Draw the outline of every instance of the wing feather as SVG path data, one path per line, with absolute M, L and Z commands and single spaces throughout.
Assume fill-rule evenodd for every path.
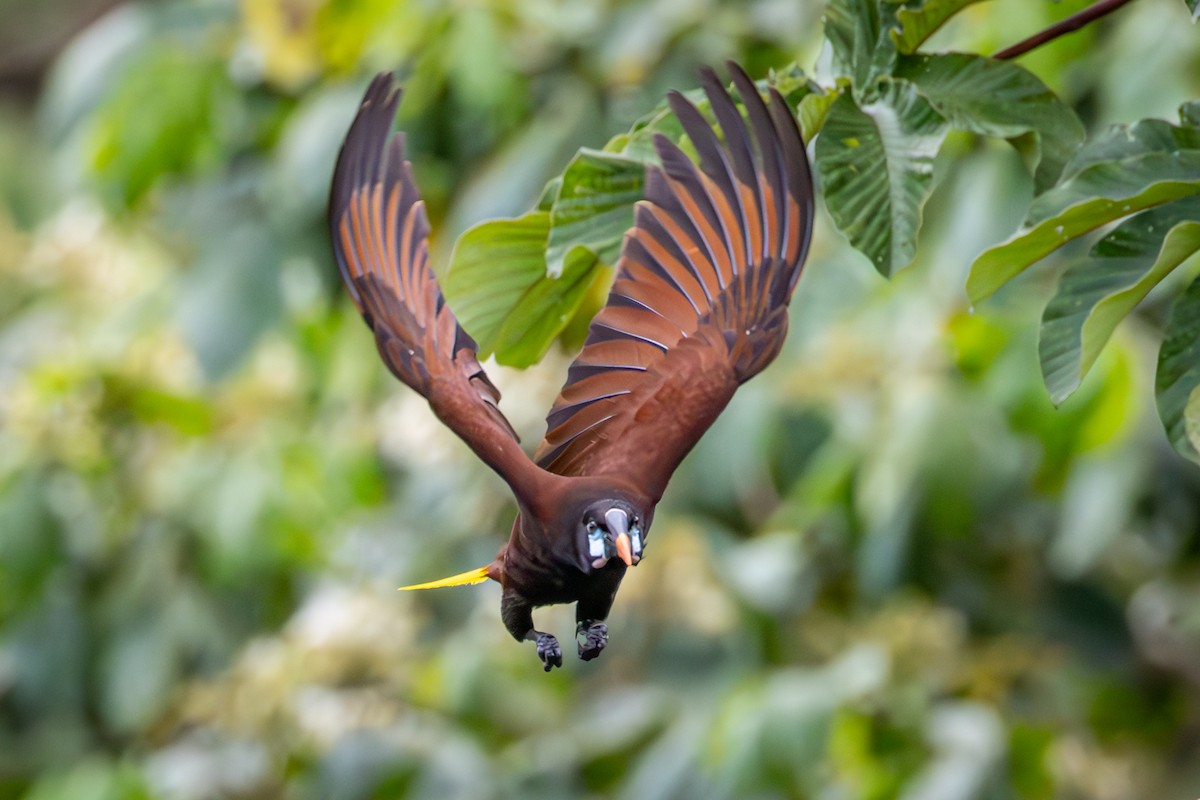
M 369 87 L 339 155 L 331 189 L 329 221 L 336 262 L 349 295 L 375 335 L 379 354 L 395 376 L 427 399 L 436 415 L 509 483 L 520 497 L 535 493 L 541 471 L 525 456 L 510 425 L 497 406 L 501 396 L 478 362 L 476 343 L 461 327 L 445 301 L 429 264 L 428 221 L 404 149 L 403 135 L 390 133 L 401 92 L 387 72 L 376 77 Z
M 732 397 L 736 387 L 766 367 L 777 356 L 787 329 L 786 307 L 807 253 L 813 214 L 812 181 L 804 146 L 791 111 L 773 88 L 765 100 L 742 70 L 731 62 L 734 84 L 746 110 L 746 119 L 712 71 L 705 71 L 700 78 L 722 136 L 684 96 L 672 92 L 668 101 L 701 159 L 698 169 L 675 144 L 660 136 L 654 140 L 662 166 L 648 168 L 645 199 L 636 205 L 634 227 L 626 234 L 609 303 L 594 318 L 586 341 L 547 420 L 547 433 L 535 457 L 540 466 L 562 475 L 620 474 L 636 482 L 653 497 L 660 497 L 671 473 Z

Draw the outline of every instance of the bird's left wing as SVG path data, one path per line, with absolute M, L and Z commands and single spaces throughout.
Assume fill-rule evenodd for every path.
M 477 345 L 456 320 L 445 300 L 429 265 L 428 221 L 403 150 L 403 134 L 390 134 L 401 93 L 389 73 L 378 75 L 369 87 L 340 152 L 333 179 L 329 215 L 333 245 L 342 280 L 369 327 L 373 330 L 380 355 L 395 376 L 426 398 L 436 415 L 511 485 L 518 496 L 534 492 L 539 471 L 520 448 L 514 431 L 497 406 L 500 395 L 476 359 Z
M 647 169 L 646 199 L 636 204 L 634 228 L 627 232 L 608 304 L 594 317 L 588 336 L 549 415 L 546 436 L 534 457 L 540 466 L 563 475 L 619 475 L 636 482 L 649 497 L 659 498 L 675 468 L 729 401 L 738 385 L 755 375 L 777 356 L 787 330 L 786 308 L 808 249 L 813 215 L 812 180 L 801 135 L 783 98 L 772 88 L 765 104 L 754 84 L 735 63 L 729 68 L 747 114 L 746 120 L 711 70 L 702 73 L 702 82 L 724 137 L 720 138 L 700 112 L 677 92 L 668 101 L 700 157 L 700 170 L 672 143 L 660 135 L 655 142 L 663 166 Z

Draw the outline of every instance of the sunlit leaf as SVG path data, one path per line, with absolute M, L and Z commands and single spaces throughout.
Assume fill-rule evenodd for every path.
M 981 0 L 926 0 L 918 5 L 901 8 L 896 14 L 897 27 L 893 28 L 890 33 L 892 39 L 901 54 L 913 54 L 920 45 L 951 17 L 966 7 Z
M 815 147 L 816 163 L 823 181 L 827 206 L 837 226 L 857 249 L 864 253 L 884 276 L 908 264 L 915 253 L 922 208 L 930 192 L 933 178 L 932 162 L 947 129 L 946 123 L 908 82 L 895 81 L 876 102 L 860 107 L 845 93 L 831 107 Z
M 632 126 L 629 132 L 613 138 L 605 148 L 605 152 L 616 152 L 626 157 L 646 162 L 657 162 L 658 158 L 653 142 L 655 134 L 661 134 L 678 143 L 684 136 L 682 125 L 670 110 L 665 100 L 661 100 L 654 109 L 637 120 Z M 712 118 L 707 99 L 701 90 L 694 89 L 681 93 L 703 113 Z
M 773 86 L 792 107 L 797 106 L 802 99 L 809 94 L 815 92 L 819 93 L 823 90 L 817 83 L 813 81 L 801 67 L 794 62 L 778 70 L 771 70 L 767 79 L 756 81 L 756 85 L 765 93 L 768 86 Z
M 840 95 L 834 91 L 821 91 L 808 94 L 799 103 L 797 114 L 804 140 L 808 142 L 822 129 L 830 109 Z
M 642 161 L 588 149 L 581 149 L 564 172 L 551 207 L 549 239 L 545 253 L 545 265 L 549 275 L 557 275 L 563 272 L 568 251 L 578 245 L 586 246 L 603 262 L 610 265 L 615 263 L 625 233 L 633 224 L 633 204 L 641 198 L 646 166 Z
M 1167 322 L 1165 338 L 1159 354 L 1156 378 L 1156 391 L 1158 412 L 1171 443 L 1180 454 L 1200 464 L 1200 278 L 1197 278 L 1175 302 Z
M 1156 284 L 1200 249 L 1200 200 L 1191 198 L 1139 214 L 1127 221 L 1096 244 L 1088 258 L 1071 266 L 1064 273 L 1058 287 L 1043 316 L 1039 346 L 1043 376 L 1053 401 L 1060 404 L 1078 387 L 1117 325 Z
M 486 221 L 468 230 L 457 240 L 447 271 L 441 281 L 443 291 L 460 322 L 477 341 L 483 353 L 490 353 L 495 337 L 507 316 L 530 287 L 545 275 L 544 250 L 549 231 L 549 213 L 534 211 L 516 219 Z
M 514 366 L 528 366 L 539 358 L 570 319 L 596 274 L 597 260 L 586 248 L 575 248 L 566 254 L 563 272 L 556 278 L 546 273 L 545 252 L 550 231 L 550 212 L 533 211 L 517 219 L 488 221 L 467 230 L 458 241 L 442 284 L 444 293 L 465 328 L 478 341 L 482 355 L 495 354 L 499 362 Z
M 494 344 L 494 351 L 499 362 L 513 367 L 527 367 L 540 361 L 557 336 L 572 320 L 581 304 L 597 284 L 607 287 L 610 273 L 589 249 L 575 246 L 565 256 L 562 273 L 557 276 L 547 276 L 532 284 L 497 332 Z
M 1053 185 L 1084 139 L 1084 129 L 1073 111 L 1050 91 L 1037 76 L 1009 61 L 1000 61 L 972 54 L 948 53 L 904 58 L 898 66 L 897 75 L 912 81 L 923 95 L 953 128 L 996 137 L 1013 138 L 1031 134 L 1034 140 L 1035 188 L 1039 193 Z
M 1141 210 L 1200 193 L 1200 150 L 1169 153 L 1151 153 L 1117 161 L 1094 164 L 1036 201 L 1030 212 L 1029 226 L 1008 240 L 985 251 L 973 262 L 967 283 L 968 294 L 974 303 L 984 299 L 1028 267 L 1065 243 L 1100 226 Z

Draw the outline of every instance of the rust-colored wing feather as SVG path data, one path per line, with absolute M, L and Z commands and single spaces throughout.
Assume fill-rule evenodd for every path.
M 697 109 L 676 92 L 668 102 L 701 157 L 699 170 L 669 139 L 655 138 L 662 166 L 647 169 L 646 199 L 635 207 L 635 226 L 626 235 L 617 274 L 607 305 L 593 320 L 584 348 L 570 369 L 567 381 L 548 417 L 546 437 L 534 457 L 542 467 L 563 475 L 618 474 L 634 480 L 652 497 L 659 498 L 675 468 L 729 401 L 738 385 L 763 370 L 777 355 L 787 331 L 786 308 L 808 250 L 813 214 L 812 180 L 800 132 L 783 98 L 772 88 L 766 103 L 738 65 L 730 63 L 733 80 L 747 113 L 746 121 L 711 69 L 702 73 L 702 82 L 723 135 L 723 142 Z
M 333 247 L 344 285 L 376 338 L 377 347 L 385 363 L 399 379 L 425 397 L 438 417 L 520 493 L 532 491 L 539 471 L 519 447 L 516 434 L 498 408 L 499 394 L 476 359 L 477 344 L 461 327 L 446 304 L 429 264 L 428 221 L 404 153 L 403 134 L 390 134 L 401 93 L 389 73 L 378 75 L 369 87 L 343 145 L 334 174 L 329 213 Z

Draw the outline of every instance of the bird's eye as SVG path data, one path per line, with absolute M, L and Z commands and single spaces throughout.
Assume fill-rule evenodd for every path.
M 594 533 L 597 529 L 597 523 L 593 520 L 588 520 L 585 527 L 588 534 Z

